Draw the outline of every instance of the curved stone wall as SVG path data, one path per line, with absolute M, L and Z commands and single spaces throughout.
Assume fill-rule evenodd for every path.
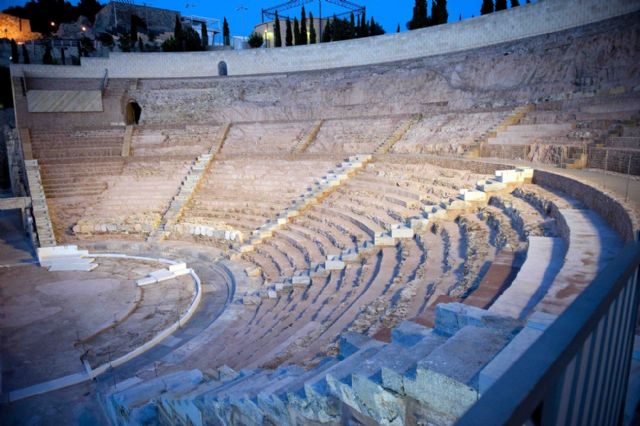
M 304 71 L 366 65 L 437 55 L 473 49 L 564 30 L 589 24 L 640 10 L 640 0 L 612 0 L 605 2 L 597 0 L 541 0 L 534 4 L 519 7 L 455 23 L 408 32 L 333 43 L 294 47 L 283 49 L 263 49 L 198 53 L 114 53 L 108 58 L 84 58 L 80 67 L 73 67 L 37 65 L 12 65 L 13 75 L 22 75 L 24 69 L 31 76 L 79 78 L 102 78 L 106 68 L 110 78 L 159 78 L 217 76 L 219 62 L 225 62 L 229 75 L 244 75 Z

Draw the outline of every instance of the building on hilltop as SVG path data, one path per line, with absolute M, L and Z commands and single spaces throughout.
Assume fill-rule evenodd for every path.
M 147 31 L 156 33 L 173 32 L 174 29 L 176 16 L 181 17 L 180 12 L 172 10 L 164 9 L 153 7 L 112 1 L 107 4 L 96 14 L 94 28 L 94 32 L 99 33 L 104 32 L 114 34 L 121 32 L 127 32 L 130 28 L 131 15 L 136 15 L 144 21 L 147 27 Z
M 40 33 L 32 32 L 30 22 L 28 19 L 24 19 L 0 12 L 0 38 L 12 39 L 19 43 L 31 40 L 39 39 L 42 35 Z

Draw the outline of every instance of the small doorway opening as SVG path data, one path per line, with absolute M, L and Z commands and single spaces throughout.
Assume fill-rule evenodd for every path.
M 125 121 L 127 125 L 138 124 L 140 119 L 142 110 L 138 103 L 134 101 L 132 101 L 127 104 L 126 109 L 125 116 Z
M 219 76 L 227 76 L 227 66 L 226 62 L 222 61 L 218 63 L 218 72 Z

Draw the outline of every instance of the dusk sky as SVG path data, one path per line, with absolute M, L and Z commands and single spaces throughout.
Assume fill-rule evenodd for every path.
M 284 3 L 287 0 L 234 0 L 222 1 L 186 0 L 182 1 L 166 0 L 149 0 L 147 1 L 136 1 L 135 3 L 158 7 L 178 10 L 185 15 L 196 15 L 222 19 L 225 15 L 229 21 L 232 35 L 248 35 L 255 24 L 261 21 L 261 9 Z M 383 25 L 386 32 L 395 32 L 399 23 L 402 31 L 406 30 L 405 24 L 411 17 L 414 0 L 350 0 L 355 3 L 366 6 L 368 17 L 374 16 L 375 20 Z M 469 18 L 473 15 L 478 16 L 482 0 L 448 0 L 449 22 L 457 21 L 461 13 L 463 18 Z M 323 16 L 331 16 L 334 12 L 339 13 L 346 10 L 322 0 Z M 23 5 L 25 0 L 0 0 L 1 9 L 14 5 Z M 317 15 L 319 2 L 315 0 L 305 6 L 307 10 Z M 299 16 L 299 8 L 288 11 L 291 15 Z M 238 11 L 243 7 L 247 8 L 245 12 Z M 523 5 L 525 0 L 520 0 Z M 72 1 L 75 5 L 78 1 Z

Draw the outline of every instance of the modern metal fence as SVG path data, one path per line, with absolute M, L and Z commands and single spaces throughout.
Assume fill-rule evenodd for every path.
M 460 426 L 477 425 L 617 425 L 622 423 L 638 310 L 638 268 L 640 264 L 640 243 L 632 242 L 627 245 L 615 261 L 611 262 L 557 319 L 466 413 L 456 424 Z

